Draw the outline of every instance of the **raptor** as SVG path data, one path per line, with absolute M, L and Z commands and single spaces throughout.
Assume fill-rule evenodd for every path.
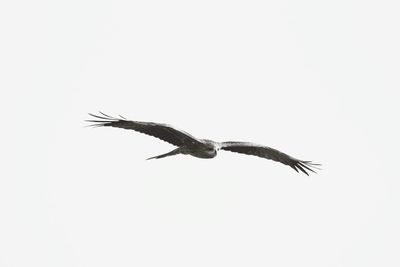
M 103 126 L 110 127 L 114 127 L 132 130 L 158 138 L 177 147 L 173 150 L 167 153 L 152 157 L 147 159 L 158 159 L 173 155 L 182 154 L 190 155 L 199 158 L 208 159 L 216 157 L 219 150 L 223 150 L 256 156 L 276 161 L 285 164 L 299 172 L 299 170 L 307 175 L 309 171 L 315 173 L 315 169 L 319 169 L 320 164 L 316 164 L 311 162 L 297 159 L 270 147 L 247 142 L 228 141 L 226 142 L 217 142 L 206 139 L 200 139 L 193 136 L 186 132 L 167 124 L 148 122 L 135 121 L 129 120 L 121 116 L 117 117 L 112 117 L 101 112 L 99 115 L 89 114 L 92 118 L 86 122 L 95 123 L 88 126 L 99 127 Z

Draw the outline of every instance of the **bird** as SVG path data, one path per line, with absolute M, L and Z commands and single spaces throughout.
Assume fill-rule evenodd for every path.
M 198 158 L 209 159 L 216 157 L 219 150 L 221 150 L 256 156 L 285 164 L 298 172 L 300 171 L 307 175 L 311 172 L 316 173 L 315 169 L 320 170 L 320 165 L 309 161 L 300 160 L 290 156 L 276 149 L 270 147 L 248 142 L 232 141 L 218 142 L 207 139 L 199 139 L 184 131 L 167 124 L 150 122 L 135 121 L 129 120 L 122 116 L 117 117 L 113 117 L 101 112 L 97 115 L 90 113 L 91 119 L 85 121 L 93 124 L 87 126 L 96 127 L 113 127 L 132 130 L 154 137 L 178 147 L 167 153 L 147 158 L 147 160 L 154 159 L 159 159 L 179 154 L 191 155 Z

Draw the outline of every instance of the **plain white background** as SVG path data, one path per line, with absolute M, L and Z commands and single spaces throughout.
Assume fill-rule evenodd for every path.
M 400 67 L 399 6 L 397 1 L 151 1 L 3 1 L 0 5 L 1 164 L 0 193 L 0 266 L 7 266 L 381 266 L 400 266 L 400 241 L 398 139 Z M 149 162 L 143 159 L 172 150 L 172 146 L 153 138 L 130 131 L 106 128 L 85 128 L 87 113 L 100 111 L 115 115 L 120 114 L 134 120 L 163 122 L 175 125 L 198 137 L 224 141 L 232 140 L 256 142 L 276 148 L 293 156 L 323 164 L 323 171 L 309 177 L 295 172 L 287 166 L 263 159 L 221 151 L 214 160 L 202 160 L 183 155 Z

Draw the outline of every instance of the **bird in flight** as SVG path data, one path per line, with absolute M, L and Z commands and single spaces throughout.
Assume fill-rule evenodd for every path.
M 247 142 L 227 141 L 229 142 L 217 142 L 206 139 L 199 139 L 185 132 L 167 124 L 149 122 L 131 121 L 121 116 L 118 118 L 110 116 L 100 112 L 100 115 L 88 114 L 94 118 L 85 121 L 95 123 L 88 126 L 99 127 L 103 126 L 120 128 L 132 130 L 155 137 L 178 147 L 167 153 L 152 157 L 147 159 L 158 159 L 178 154 L 185 154 L 204 159 L 212 158 L 216 157 L 218 151 L 223 150 L 261 157 L 279 162 L 289 166 L 299 173 L 299 170 L 308 175 L 308 171 L 316 173 L 314 169 L 319 169 L 320 164 L 316 164 L 309 161 L 299 160 L 277 150 L 269 147 Z

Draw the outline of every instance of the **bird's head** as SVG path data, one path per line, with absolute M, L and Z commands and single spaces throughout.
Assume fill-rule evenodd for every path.
M 207 147 L 207 154 L 209 154 L 209 156 L 213 158 L 213 157 L 217 156 L 217 149 L 214 147 Z

